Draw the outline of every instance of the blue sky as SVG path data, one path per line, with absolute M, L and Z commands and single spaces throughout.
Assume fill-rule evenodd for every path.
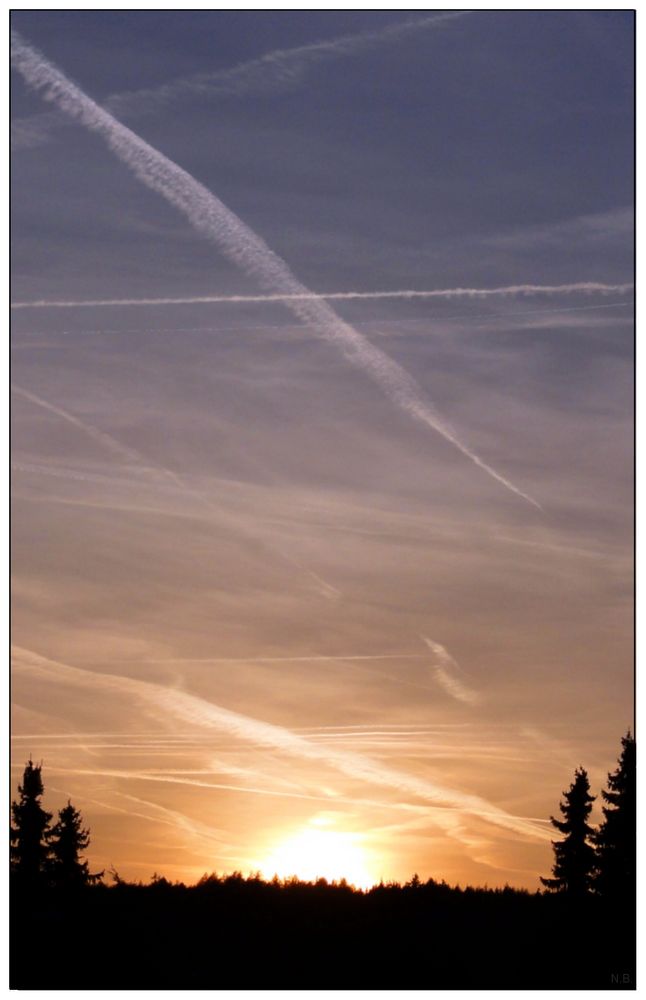
M 273 857 L 276 843 L 321 818 L 301 795 L 330 799 L 323 824 L 364 839 L 380 874 L 404 878 L 414 869 L 452 879 L 530 884 L 549 863 L 549 841 L 487 824 L 468 804 L 473 794 L 517 818 L 548 816 L 579 762 L 601 782 L 632 714 L 632 289 L 633 267 L 633 22 L 631 12 L 472 12 L 433 23 L 420 12 L 22 12 L 12 14 L 13 27 L 89 95 L 215 194 L 316 293 L 596 284 L 606 291 L 424 299 L 373 298 L 330 301 L 337 315 L 415 379 L 424 398 L 465 447 L 541 505 L 538 511 L 472 462 L 440 434 L 416 422 L 340 351 L 278 302 L 19 308 L 13 312 L 16 737 L 40 737 L 60 795 L 73 794 L 92 819 L 98 863 L 157 822 L 158 857 L 129 846 L 124 868 L 142 874 L 168 863 L 184 877 Z M 49 107 L 17 71 L 13 78 L 13 298 L 17 303 L 259 294 L 261 287 L 108 151 L 100 138 Z M 172 752 L 148 731 L 173 732 L 178 723 L 156 687 L 178 691 L 281 729 L 271 756 L 250 731 L 240 743 L 217 726 Z M 319 742 L 319 726 L 346 753 L 347 746 L 458 796 L 451 809 L 425 806 L 409 784 L 358 782 L 356 770 L 289 751 L 285 730 Z M 219 786 L 237 774 L 237 792 L 212 789 L 213 832 L 205 834 L 195 775 L 205 770 Z M 410 816 L 396 852 L 377 805 Z M 118 813 L 128 794 L 144 802 L 136 831 Z M 148 734 L 124 693 L 133 679 L 147 708 Z M 106 731 L 123 735 L 116 748 L 94 746 Z

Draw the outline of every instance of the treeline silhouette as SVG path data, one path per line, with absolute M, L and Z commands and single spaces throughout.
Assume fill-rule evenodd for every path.
M 82 859 L 90 839 L 79 812 L 68 802 L 53 826 L 40 801 L 43 791 L 41 767 L 29 760 L 19 789 L 20 800 L 12 804 L 11 851 L 11 989 L 443 989 L 635 988 L 635 743 L 630 733 L 623 739 L 617 770 L 608 776 L 601 826 L 595 831 L 587 823 L 592 803 L 586 771 L 579 767 L 560 807 L 563 819 L 551 821 L 565 837 L 554 843 L 554 877 L 541 879 L 546 891 L 458 887 L 414 875 L 405 885 L 389 881 L 362 892 L 342 881 L 303 882 L 297 878 L 263 880 L 260 875 L 210 874 L 191 887 L 155 874 L 149 883 L 127 881 L 112 869 L 110 885 Z

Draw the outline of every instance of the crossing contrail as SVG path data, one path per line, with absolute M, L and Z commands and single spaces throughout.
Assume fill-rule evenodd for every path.
M 465 11 L 454 11 L 389 25 L 375 30 L 346 35 L 289 49 L 274 50 L 259 57 L 224 69 L 190 75 L 158 86 L 112 94 L 102 102 L 103 106 L 121 119 L 132 120 L 181 103 L 187 96 L 206 97 L 209 101 L 286 92 L 296 88 L 305 74 L 314 66 L 341 58 L 353 56 L 365 51 L 373 51 L 387 44 L 394 44 L 428 30 L 432 30 L 469 13 Z M 11 131 L 13 149 L 32 148 L 46 143 L 55 130 L 69 122 L 63 114 L 53 111 L 18 119 L 13 122 Z
M 284 261 L 252 230 L 216 196 L 187 172 L 142 139 L 95 102 L 16 32 L 12 31 L 12 63 L 31 87 L 90 130 L 101 135 L 113 153 L 149 188 L 156 191 L 187 217 L 195 229 L 220 248 L 223 253 L 247 274 L 255 278 L 268 293 L 286 296 L 285 304 L 299 319 L 325 339 L 337 345 L 348 361 L 368 374 L 390 399 L 416 421 L 437 432 L 480 468 L 507 489 L 540 509 L 539 503 L 484 461 L 464 443 L 435 410 L 411 375 L 358 331 L 341 319 L 325 301 L 301 284 Z
M 494 297 L 541 296 L 580 294 L 622 294 L 634 288 L 634 283 L 608 284 L 596 282 L 580 282 L 560 285 L 547 285 L 525 284 L 488 288 L 466 288 L 462 287 L 428 290 L 350 291 L 289 294 L 192 296 L 186 297 L 159 298 L 72 300 L 49 300 L 19 301 L 11 304 L 11 309 L 106 307 L 115 306 L 136 306 L 190 304 L 240 304 L 318 300 L 397 299 L 448 299 L 461 298 L 478 299 Z

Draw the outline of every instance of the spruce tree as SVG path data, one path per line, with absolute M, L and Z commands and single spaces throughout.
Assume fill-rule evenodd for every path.
M 10 849 L 12 870 L 26 887 L 33 887 L 43 880 L 48 854 L 48 829 L 52 814 L 45 811 L 41 806 L 40 799 L 43 793 L 43 786 L 41 774 L 42 765 L 35 765 L 30 758 L 24 770 L 22 783 L 18 788 L 20 795 L 20 802 L 13 802 L 11 808 L 13 822 L 10 829 Z
M 551 822 L 555 828 L 565 835 L 564 840 L 552 842 L 555 858 L 553 869 L 553 878 L 541 878 L 541 882 L 551 891 L 567 893 L 572 896 L 582 897 L 591 889 L 595 864 L 595 852 L 589 841 L 594 833 L 587 821 L 595 798 L 589 794 L 589 783 L 587 773 L 582 767 L 575 771 L 575 779 L 568 791 L 563 793 L 564 801 L 559 806 L 564 819 L 560 821 L 551 816 Z
M 52 882 L 58 887 L 75 888 L 94 883 L 100 880 L 104 872 L 91 874 L 87 862 L 80 859 L 90 842 L 89 829 L 83 829 L 81 813 L 68 801 L 68 805 L 59 811 L 58 820 L 50 832 L 49 843 L 51 853 L 50 872 Z
M 634 897 L 636 884 L 636 745 L 630 731 L 622 739 L 622 750 L 616 770 L 608 775 L 608 788 L 601 793 L 605 804 L 602 808 L 604 818 L 595 836 L 597 866 L 595 889 L 601 896 L 627 901 Z

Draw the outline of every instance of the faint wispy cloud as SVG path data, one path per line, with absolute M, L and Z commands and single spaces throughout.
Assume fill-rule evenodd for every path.
M 476 816 L 523 836 L 541 840 L 550 835 L 532 821 L 511 814 L 480 797 L 448 788 L 382 764 L 358 753 L 320 745 L 288 729 L 235 712 L 191 694 L 154 683 L 111 674 L 101 674 L 51 660 L 27 649 L 14 647 L 15 669 L 54 684 L 83 689 L 96 695 L 100 692 L 134 699 L 161 718 L 223 732 L 259 747 L 270 748 L 299 759 L 327 765 L 353 779 L 396 790 L 423 800 L 430 804 L 459 810 Z
M 630 240 L 635 227 L 635 215 L 633 206 L 623 206 L 613 210 L 582 215 L 554 222 L 521 227 L 505 232 L 493 234 L 482 238 L 481 243 L 498 248 L 519 251 L 540 247 L 547 248 L 557 248 L 565 246 L 577 246 L 581 244 L 602 243 L 618 240 L 625 244 Z
M 434 661 L 431 666 L 435 679 L 445 692 L 455 699 L 469 705 L 476 705 L 480 700 L 479 694 L 467 686 L 460 678 L 458 674 L 460 670 L 459 666 L 455 660 L 449 653 L 444 646 L 424 636 L 420 636 L 434 655 Z
M 122 461 L 144 467 L 149 471 L 153 472 L 157 471 L 148 466 L 143 456 L 135 450 L 126 446 L 109 434 L 97 428 L 87 421 L 75 416 L 63 408 L 49 402 L 36 394 L 25 389 L 15 384 L 11 384 L 11 390 L 14 394 L 75 427 Z
M 329 600 L 337 600 L 342 596 L 340 591 L 303 563 L 283 546 L 279 548 L 269 541 L 265 535 L 260 536 L 255 528 L 250 528 L 248 520 L 226 510 L 220 505 L 216 505 L 200 491 L 191 486 L 179 475 L 162 465 L 150 465 L 145 457 L 136 450 L 124 445 L 111 435 L 43 398 L 12 383 L 11 389 L 15 394 L 64 421 L 71 424 L 122 461 L 131 463 L 143 472 L 151 474 L 157 483 L 160 478 L 203 506 L 222 523 L 226 524 L 244 537 L 262 543 L 267 549 L 304 574 L 313 582 L 318 592 Z M 15 463 L 19 471 L 38 471 L 48 475 L 88 480 L 88 476 L 81 473 L 71 473 Z M 52 498 L 52 502 L 84 506 L 107 507 L 106 503 Z M 147 509 L 152 513 L 161 513 L 153 508 Z M 142 506 L 138 504 L 138 510 L 143 510 Z
M 180 103 L 187 97 L 205 97 L 212 100 L 287 92 L 297 87 L 308 71 L 320 64 L 378 49 L 383 46 L 400 42 L 419 33 L 438 28 L 466 15 L 469 11 L 453 11 L 393 24 L 376 30 L 346 35 L 289 49 L 278 49 L 226 69 L 195 74 L 154 87 L 112 94 L 103 101 L 103 106 L 122 119 L 135 119 Z M 70 120 L 57 111 L 15 120 L 11 132 L 13 149 L 32 148 L 47 142 L 55 131 Z
M 425 654 L 405 652 L 406 653 L 380 654 L 316 655 L 305 654 L 301 655 L 261 657 L 257 656 L 241 657 L 171 658 L 148 659 L 144 662 L 153 663 L 243 663 L 268 663 L 362 661 L 398 660 L 405 659 L 419 659 L 426 658 Z

